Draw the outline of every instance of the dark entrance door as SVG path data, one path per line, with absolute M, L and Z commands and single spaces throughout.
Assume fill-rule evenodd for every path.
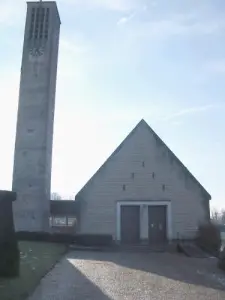
M 135 244 L 139 243 L 140 237 L 140 206 L 135 205 L 129 206 L 123 205 L 125 206 L 121 206 L 121 242 L 125 244 Z
M 167 238 L 167 207 L 162 205 L 158 206 L 149 206 L 148 209 L 148 215 L 149 235 L 149 243 L 152 244 L 156 244 L 165 242 Z

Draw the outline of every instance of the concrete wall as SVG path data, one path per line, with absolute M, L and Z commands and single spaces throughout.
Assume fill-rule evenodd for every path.
M 127 140 L 120 149 L 107 163 L 102 169 L 79 195 L 81 202 L 81 214 L 78 226 L 81 233 L 93 233 L 112 234 L 116 239 L 116 201 L 171 201 L 172 238 L 182 237 L 183 238 L 192 238 L 195 234 L 198 224 L 208 219 L 208 214 L 205 203 L 207 200 L 200 187 L 184 171 L 180 164 L 175 160 L 149 130 L 145 123 L 141 123 L 134 133 Z
M 49 202 L 50 196 L 51 174 L 52 149 L 55 95 L 59 36 L 60 20 L 55 2 L 28 2 L 28 6 L 23 51 L 19 100 L 17 126 L 15 148 L 13 178 L 12 190 L 17 192 L 18 198 L 14 205 L 15 225 L 17 230 L 41 231 L 49 229 L 49 211 L 50 207 Z M 35 9 L 41 5 L 45 9 L 49 8 L 48 33 L 48 38 L 30 38 L 30 33 L 32 13 L 32 9 Z M 33 56 L 30 52 L 37 48 L 41 48 L 44 53 L 40 56 Z

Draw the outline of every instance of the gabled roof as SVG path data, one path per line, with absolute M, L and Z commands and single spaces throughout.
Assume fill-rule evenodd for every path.
M 89 180 L 84 186 L 77 194 L 75 197 L 80 197 L 82 193 L 91 183 L 98 174 L 102 171 L 105 166 L 120 150 L 127 141 L 127 140 L 131 138 L 136 131 L 140 126 L 145 126 L 164 148 L 167 150 L 174 160 L 178 161 L 177 162 L 191 179 L 197 184 L 205 196 L 208 200 L 211 200 L 211 196 L 200 183 L 191 173 L 176 156 L 169 148 L 160 138 L 154 131 L 147 123 L 143 118 L 128 135 L 123 141 L 109 157 L 96 172 Z

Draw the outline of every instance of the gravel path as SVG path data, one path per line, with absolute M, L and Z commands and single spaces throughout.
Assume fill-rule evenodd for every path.
M 77 299 L 81 300 L 85 299 L 100 300 L 128 299 L 175 300 L 192 300 L 196 299 L 201 300 L 225 300 L 225 275 L 216 268 L 214 259 L 196 259 L 184 257 L 177 254 L 161 253 L 112 253 L 90 252 L 71 252 L 66 256 L 55 267 L 41 282 L 29 300 L 73 300 Z

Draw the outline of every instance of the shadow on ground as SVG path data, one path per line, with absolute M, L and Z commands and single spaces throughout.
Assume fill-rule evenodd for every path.
M 144 253 L 104 252 L 72 251 L 68 254 L 67 259 L 101 261 L 110 262 L 116 265 L 131 269 L 138 270 L 149 273 L 155 274 L 177 281 L 199 286 L 225 291 L 225 273 L 216 268 L 217 260 L 211 258 L 203 259 L 186 257 L 180 254 L 160 253 Z
M 58 300 L 64 299 L 62 300 L 86 299 L 111 300 L 106 294 L 83 274 L 75 267 L 70 263 L 68 259 L 62 259 L 62 261 L 56 265 L 52 271 L 43 278 L 39 285 L 34 292 L 29 298 L 28 300 L 47 300 L 51 299 Z
M 91 281 L 68 261 L 64 261 L 68 264 L 67 265 L 66 267 L 71 276 L 70 275 L 71 284 L 73 291 L 73 296 L 70 300 L 75 299 L 74 297 L 76 296 L 76 299 L 89 299 L 108 300 L 112 300 L 108 296 L 101 291 L 100 288 Z M 75 278 L 72 281 L 71 279 Z M 65 297 L 61 298 L 64 299 L 64 298 Z

